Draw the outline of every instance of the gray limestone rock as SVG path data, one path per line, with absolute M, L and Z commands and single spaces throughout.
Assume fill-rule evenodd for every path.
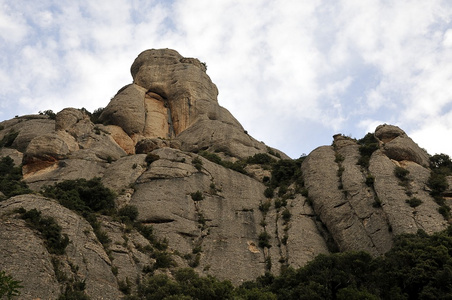
M 420 148 L 412 139 L 407 136 L 405 132 L 396 126 L 390 125 L 381 125 L 376 128 L 375 135 L 383 144 L 383 151 L 387 157 L 395 160 L 400 161 L 406 160 L 415 162 L 425 167 L 429 167 L 429 158 L 428 154 L 425 150 Z

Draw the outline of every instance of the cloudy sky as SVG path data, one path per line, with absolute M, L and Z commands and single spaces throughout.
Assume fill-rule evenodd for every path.
M 398 125 L 431 154 L 440 153 L 452 154 L 452 0 L 282 0 L 278 1 L 262 0 L 111 0 L 107 1 L 71 0 L 0 0 L 0 120 L 50 109 L 56 112 L 66 107 L 86 108 L 91 111 L 106 106 L 118 89 L 131 82 L 130 67 L 139 52 L 152 48 L 173 48 L 185 57 L 197 57 L 208 65 L 207 73 L 219 89 L 219 104 L 231 111 L 252 136 L 297 158 L 319 146 L 332 144 L 332 135 L 340 133 L 360 139 L 379 124 L 386 123 Z

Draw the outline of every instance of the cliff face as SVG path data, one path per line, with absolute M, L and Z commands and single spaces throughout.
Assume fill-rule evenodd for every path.
M 281 152 L 268 147 L 249 136 L 235 118 L 217 103 L 217 89 L 208 76 L 204 65 L 196 59 L 183 57 L 173 50 L 146 50 L 138 56 L 131 67 L 133 83 L 121 89 L 102 112 L 99 123 L 93 123 L 87 111 L 73 108 L 64 109 L 55 116 L 39 115 L 17 117 L 0 123 L 0 157 L 10 156 L 17 166 L 21 165 L 25 181 L 32 190 L 39 192 L 42 187 L 66 180 L 101 178 L 103 184 L 116 192 L 116 206 L 120 208 L 130 204 L 138 209 L 138 223 L 145 227 L 152 226 L 155 239 L 168 241 L 166 253 L 174 262 L 169 268 L 192 266 L 199 273 L 229 280 L 236 284 L 253 279 L 267 271 L 278 273 L 283 266 L 301 267 L 319 254 L 333 251 L 364 250 L 377 256 L 390 250 L 395 234 L 414 233 L 420 228 L 429 233 L 444 229 L 448 223 L 438 211 L 439 206 L 430 195 L 427 183 L 430 174 L 428 154 L 417 146 L 400 128 L 388 125 L 379 126 L 374 133 L 375 148 L 364 165 L 362 146 L 357 141 L 337 134 L 332 145 L 319 147 L 298 164 L 290 181 L 279 182 L 272 177 L 269 165 L 246 159 L 258 153 L 273 161 L 289 158 Z M 96 299 L 121 297 L 120 284 L 143 279 L 150 267 L 155 270 L 159 260 L 151 250 L 155 246 L 138 228 L 128 226 L 112 216 L 98 215 L 97 220 L 111 243 L 101 244 L 93 226 L 80 215 L 57 203 L 36 193 L 12 197 L 0 202 L 0 268 L 23 282 L 23 297 L 56 299 L 65 287 L 60 275 L 85 281 L 87 294 Z M 27 225 L 16 210 L 22 207 L 27 211 L 35 208 L 45 216 L 53 217 L 70 240 L 64 255 L 49 253 L 41 234 Z M 407 171 L 403 180 L 393 172 L 397 167 Z M 420 205 L 410 205 L 405 201 L 414 198 L 422 201 Z M 282 173 L 272 173 L 275 178 Z

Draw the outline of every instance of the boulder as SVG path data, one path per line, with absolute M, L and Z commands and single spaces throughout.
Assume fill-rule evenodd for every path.
M 418 146 L 412 139 L 407 136 L 405 132 L 396 126 L 384 124 L 377 127 L 375 133 L 376 138 L 380 140 L 383 145 L 383 150 L 384 154 L 390 158 L 395 160 L 400 161 L 406 160 L 415 162 L 425 167 L 429 167 L 429 156 L 427 152 L 423 149 Z
M 130 136 L 134 134 L 143 134 L 146 122 L 146 113 L 144 103 L 144 98 L 146 93 L 146 89 L 135 84 L 131 84 L 124 87 L 119 91 L 105 108 L 100 116 L 100 121 L 107 124 L 116 125 L 120 127 Z

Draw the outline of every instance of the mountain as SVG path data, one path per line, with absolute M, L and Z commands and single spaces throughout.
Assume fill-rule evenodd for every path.
M 93 299 L 117 299 L 130 292 L 149 274 L 171 274 L 176 269 L 190 267 L 202 276 L 209 275 L 228 280 L 237 285 L 269 272 L 276 274 L 288 266 L 301 267 L 318 255 L 341 251 L 363 250 L 378 257 L 391 249 L 395 236 L 422 230 L 429 234 L 443 230 L 449 225 L 452 175 L 441 171 L 450 160 L 446 155 L 430 156 L 398 127 L 385 124 L 358 140 L 339 134 L 334 136 L 332 145 L 319 147 L 305 157 L 293 160 L 279 150 L 271 148 L 249 136 L 240 124 L 217 100 L 218 90 L 206 73 L 206 65 L 195 58 L 186 58 L 170 48 L 143 51 L 130 66 L 133 82 L 120 89 L 107 106 L 92 113 L 85 109 L 67 108 L 57 113 L 46 111 L 37 115 L 27 115 L 0 122 L 1 191 L 0 196 L 0 269 L 22 282 L 23 298 L 57 299 L 62 294 L 79 290 Z

